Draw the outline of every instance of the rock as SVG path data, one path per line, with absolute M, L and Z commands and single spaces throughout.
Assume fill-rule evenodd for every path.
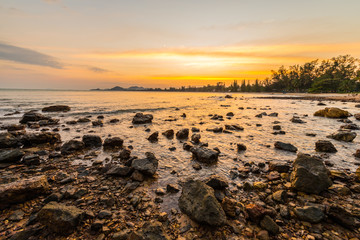
M 351 142 L 356 138 L 357 134 L 355 132 L 343 131 L 338 131 L 326 137 L 331 138 L 339 141 L 350 142 Z
M 148 175 L 153 176 L 156 172 L 158 165 L 158 161 L 153 153 L 147 152 L 145 153 L 146 157 L 147 158 L 139 159 L 134 159 L 131 166 L 136 170 L 137 170 L 146 175 Z
M 0 163 L 16 163 L 20 161 L 25 154 L 22 150 L 18 149 L 12 149 L 10 150 L 6 150 L 0 151 Z
M 274 125 L 273 128 L 273 130 L 281 130 L 281 126 L 279 125 Z
M 187 128 L 179 130 L 176 134 L 177 139 L 187 139 L 189 134 L 189 130 L 190 129 Z
M 225 213 L 220 204 L 217 200 L 214 195 L 214 190 L 208 186 L 204 183 L 198 180 L 189 180 L 184 184 L 181 195 L 179 199 L 179 206 L 180 210 L 194 220 L 198 222 L 208 224 L 212 226 L 217 226 L 222 225 L 226 222 L 226 218 Z
M 198 163 L 194 163 L 192 166 L 194 169 L 198 171 L 202 169 L 201 165 Z M 360 173 L 359 175 L 359 180 L 360 178 Z
M 232 124 L 234 125 L 225 125 L 225 129 L 227 130 L 236 131 L 240 131 L 244 130 L 244 128 L 237 124 Z
M 120 150 L 119 154 L 119 158 L 122 160 L 126 160 L 130 159 L 131 155 L 131 150 L 127 148 L 124 148 Z
M 124 142 L 121 138 L 117 137 L 111 137 L 113 138 L 109 138 L 105 139 L 104 144 L 103 142 L 103 146 L 106 150 L 107 149 L 122 148 L 123 146 L 123 142 Z
M 340 129 L 343 130 L 360 130 L 359 126 L 355 124 L 351 123 L 350 123 L 348 124 L 347 124 L 340 126 Z
M 201 135 L 197 133 L 195 134 L 193 134 L 191 138 L 192 141 L 197 144 L 200 143 Z
M 277 191 L 272 194 L 272 198 L 277 202 L 283 203 L 287 202 L 287 197 L 288 199 L 287 192 L 284 190 L 279 190 Z
M 360 149 L 357 149 L 354 155 L 356 158 L 360 158 Z M 1 153 L 0 155 L 0 163 L 1 161 Z
M 298 117 L 296 116 L 292 116 L 294 117 L 289 120 L 294 123 L 298 123 L 302 124 L 303 123 L 307 123 Z
M 280 173 L 285 173 L 289 172 L 290 168 L 290 167 L 287 163 L 281 162 L 271 161 L 269 164 L 269 171 L 276 171 Z
M 228 183 L 225 178 L 221 177 L 217 175 L 212 175 L 205 181 L 207 185 L 215 189 L 224 189 L 229 186 Z
M 356 120 L 360 120 L 360 113 L 356 113 L 358 114 L 354 114 L 354 116 Z
M 10 215 L 9 220 L 12 221 L 18 221 L 22 220 L 25 214 L 22 210 L 17 210 L 15 211 Z
M 231 117 L 235 116 L 234 115 L 234 113 L 232 112 L 228 112 L 226 115 L 226 116 Z
M 313 114 L 315 115 L 313 116 L 317 116 L 331 118 L 346 118 L 350 116 L 350 113 L 347 111 L 337 108 L 324 108 L 326 109 L 319 110 Z
M 31 111 L 26 113 L 25 113 L 20 121 L 21 124 L 25 124 L 29 122 L 37 122 L 41 120 L 49 120 L 50 118 L 39 113 L 38 113 Z
M 88 118 L 80 118 L 76 121 L 79 123 L 85 123 L 90 122 L 92 121 Z
M 237 144 L 237 151 L 244 151 L 248 148 L 243 144 L 239 144 L 241 143 Z
M 140 182 L 144 181 L 144 175 L 138 171 L 136 170 L 132 173 L 131 178 L 132 179 L 136 181 Z
M 127 230 L 123 230 L 119 232 L 114 233 L 114 235 L 112 237 L 113 240 L 127 240 L 129 239 L 130 231 L 129 229 L 125 229 Z
M 5 148 L 9 148 L 18 147 L 22 144 L 21 143 L 18 138 L 14 136 L 14 135 L 10 133 L 4 132 L 5 133 L 0 133 L 0 149 Z
M 262 218 L 267 214 L 266 208 L 265 210 L 262 206 L 255 204 L 247 204 L 245 207 L 245 209 L 247 213 L 250 220 L 256 223 L 259 223 Z
M 219 151 L 215 151 L 205 147 L 191 147 L 190 151 L 192 152 L 193 156 L 197 161 L 210 164 L 212 163 L 216 163 L 218 160 Z
M 328 217 L 337 223 L 349 229 L 355 229 L 358 225 L 359 227 L 359 223 L 354 216 L 343 208 L 339 206 L 333 205 L 331 205 L 327 213 Z
M 333 144 L 329 141 L 325 140 L 318 140 L 315 144 L 315 150 L 318 152 L 325 152 L 332 153 L 337 152 L 337 150 Z
M 120 165 L 116 165 L 112 167 L 105 173 L 108 175 L 114 176 L 118 176 L 123 177 L 128 176 L 132 173 L 133 169 L 131 167 Z
M 153 143 L 158 141 L 158 138 L 159 132 L 155 131 L 157 132 L 152 133 L 147 139 L 151 142 L 153 142 Z
M 170 129 L 171 130 L 166 130 L 166 131 L 161 134 L 164 135 L 166 138 L 171 139 L 174 137 L 174 130 Z
M 84 135 L 82 138 L 83 144 L 84 142 L 85 147 L 90 148 L 97 148 L 102 146 L 102 140 L 100 136 L 94 135 Z
M 120 122 L 120 120 L 116 118 L 112 119 L 108 122 L 112 123 L 116 123 Z
M 99 119 L 98 120 L 92 121 L 92 125 L 95 127 L 100 126 L 102 127 L 103 125 L 103 121 Z
M 40 133 L 34 133 L 26 134 L 20 137 L 20 140 L 23 145 L 27 147 L 31 147 L 36 146 L 42 144 L 54 144 L 60 142 L 61 142 L 61 138 L 60 134 L 51 132 L 44 132 Z
M 31 154 L 33 155 L 28 155 L 24 156 L 23 160 L 22 158 L 22 163 L 24 163 L 26 165 L 30 166 L 39 165 L 40 163 L 40 159 L 39 155 L 35 154 Z
M 302 221 L 304 221 L 312 223 L 318 223 L 322 221 L 324 219 L 325 215 L 322 209 L 318 207 L 312 206 L 306 206 L 302 207 L 296 207 L 294 210 L 295 215 Z
M 132 123 L 135 124 L 141 124 L 152 123 L 153 117 L 154 116 L 150 114 L 136 113 L 134 117 L 133 118 Z
M 297 152 L 298 149 L 296 147 L 289 143 L 285 143 L 278 141 L 276 143 L 275 141 L 275 145 L 274 143 L 275 148 L 286 151 L 293 152 Z
M 168 193 L 176 193 L 180 191 L 179 186 L 174 184 L 168 184 L 166 190 Z
M 278 233 L 280 229 L 279 227 L 273 220 L 270 216 L 266 215 L 265 216 L 262 220 L 261 219 L 260 226 L 266 230 L 270 233 L 274 235 Z
M 72 140 L 68 141 L 61 146 L 61 153 L 64 155 L 70 154 L 76 152 L 81 151 L 83 150 L 85 146 L 83 142 L 76 140 Z
M 53 105 L 55 106 L 44 107 L 42 110 L 42 112 L 67 112 L 71 110 L 71 108 L 69 106 L 65 105 Z
M 38 218 L 41 223 L 45 225 L 52 231 L 58 234 L 63 235 L 68 235 L 72 233 L 81 222 L 83 217 L 84 212 L 80 209 L 73 206 L 66 206 L 66 205 L 54 202 L 50 202 L 41 209 L 38 214 Z
M 49 185 L 46 176 L 42 175 L 43 176 L 38 176 L 27 179 L 24 179 L 9 183 L 0 185 L 0 209 L 6 208 L 9 205 L 17 203 L 21 203 L 36 197 L 47 192 L 49 189 Z
M 98 218 L 102 219 L 106 219 L 111 218 L 112 214 L 111 211 L 105 210 L 103 210 L 98 213 Z
M 234 98 L 230 95 L 226 95 L 225 98 L 232 99 L 230 98 Z
M 161 223 L 157 221 L 154 221 L 150 222 L 145 222 L 141 228 L 137 231 L 131 232 L 127 239 L 130 240 L 170 240 L 170 238 L 165 232 L 163 228 Z
M 262 230 L 258 232 L 256 238 L 256 239 L 261 240 L 267 240 L 271 239 L 269 237 L 268 231 L 264 230 Z
M 5 130 L 6 128 L 8 132 L 17 131 L 23 130 L 25 129 L 25 125 L 21 124 L 10 124 L 12 125 L 8 125 L 4 127 Z
M 224 197 L 221 203 L 223 209 L 226 215 L 230 217 L 235 218 L 236 216 L 236 212 L 237 202 L 234 200 L 227 197 Z
M 321 159 L 305 154 L 299 153 L 296 159 L 293 164 L 293 170 L 290 178 L 292 187 L 299 191 L 311 194 L 318 194 L 323 191 L 329 188 L 332 184 L 332 183 L 329 177 L 329 171 L 325 166 Z

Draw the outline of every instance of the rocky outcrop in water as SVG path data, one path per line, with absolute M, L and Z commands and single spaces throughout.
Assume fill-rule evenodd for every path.
M 335 140 L 347 142 L 351 142 L 356 138 L 357 134 L 355 132 L 345 131 L 339 131 L 327 136 L 329 138 L 331 138 Z
M 207 164 L 216 163 L 218 160 L 219 152 L 205 147 L 191 147 L 190 150 L 192 152 L 193 156 L 193 158 L 200 162 L 207 163 Z
M 277 150 L 278 149 L 291 152 L 297 152 L 298 149 L 296 147 L 289 143 L 285 143 L 278 141 L 274 143 L 274 146 Z
M 137 113 L 136 114 L 133 118 L 132 123 L 135 124 L 142 124 L 151 123 L 153 119 L 153 115 L 149 114 Z
M 71 110 L 71 108 L 69 106 L 65 105 L 54 105 L 52 106 L 44 107 L 42 110 L 42 112 L 67 112 Z
M 315 144 L 315 150 L 318 152 L 324 152 L 333 153 L 337 152 L 337 150 L 333 144 L 329 141 L 325 140 L 318 140 Z
M 85 145 L 83 142 L 76 140 L 72 140 L 65 142 L 61 147 L 61 152 L 64 156 L 65 155 L 73 153 L 80 151 L 82 151 L 84 149 Z
M 314 114 L 314 116 L 317 116 L 331 118 L 345 118 L 350 117 L 350 113 L 347 111 L 337 108 L 331 107 L 333 108 L 327 108 L 320 110 L 316 111 Z
M 85 147 L 90 148 L 97 148 L 102 146 L 102 140 L 100 136 L 94 135 L 84 135 L 82 139 L 83 143 L 84 143 Z

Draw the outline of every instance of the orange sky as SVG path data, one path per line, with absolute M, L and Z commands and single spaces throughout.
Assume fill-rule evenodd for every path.
M 204 1 L 142 0 L 131 3 L 127 1 L 114 1 L 98 2 L 48 0 L 44 1 L 7 0 L 0 2 L 0 88 L 47 88 L 70 89 L 108 88 L 116 85 L 126 87 L 137 85 L 147 87 L 160 87 L 214 84 L 219 81 L 228 83 L 236 79 L 263 79 L 270 76 L 270 71 L 282 65 L 301 64 L 307 61 L 329 58 L 342 54 L 350 54 L 355 57 L 360 57 L 360 17 L 357 13 L 358 1 L 314 1 L 265 1 L 218 1 L 214 0 Z

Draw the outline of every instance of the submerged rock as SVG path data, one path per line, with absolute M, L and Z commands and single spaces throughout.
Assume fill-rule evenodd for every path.
M 315 143 L 315 150 L 318 152 L 325 152 L 332 153 L 337 152 L 337 150 L 333 144 L 329 141 L 325 140 L 320 140 Z
M 147 158 L 139 159 L 134 159 L 132 162 L 131 166 L 136 170 L 137 170 L 142 173 L 148 175 L 153 176 L 156 172 L 158 165 L 158 161 L 153 153 L 147 152 L 145 153 L 146 157 Z
M 68 235 L 73 232 L 82 220 L 84 214 L 83 210 L 79 209 L 74 206 L 66 206 L 66 205 L 54 202 L 50 202 L 41 209 L 38 214 L 38 218 L 41 223 L 45 225 L 52 231 L 58 234 L 63 235 Z
M 338 131 L 326 137 L 331 138 L 339 141 L 350 142 L 351 142 L 356 138 L 357 134 L 355 132 L 345 131 Z
M 97 148 L 102 146 L 102 140 L 100 136 L 94 135 L 84 135 L 82 138 L 82 140 L 87 148 L 93 148 L 93 147 Z
M 275 141 L 275 145 L 274 143 L 275 148 L 286 151 L 293 152 L 297 152 L 298 149 L 296 147 L 289 143 L 285 143 L 278 141 L 276 143 Z
M 142 124 L 151 123 L 153 119 L 153 115 L 149 114 L 137 113 L 136 114 L 133 118 L 132 123 L 135 124 Z
M 350 113 L 347 111 L 337 108 L 324 108 L 326 109 L 319 110 L 313 114 L 315 115 L 313 116 L 317 116 L 331 118 L 345 118 L 350 117 Z
M 190 150 L 192 152 L 193 156 L 197 161 L 210 164 L 218 161 L 219 152 L 205 147 L 191 147 Z
M 67 112 L 71 110 L 71 108 L 69 106 L 65 105 L 54 105 L 52 106 L 44 107 L 42 110 L 42 112 Z
M 332 183 L 329 177 L 329 172 L 321 159 L 305 154 L 299 153 L 296 159 L 293 164 L 294 169 L 291 174 L 291 179 L 290 177 L 292 187 L 299 191 L 311 194 L 318 194 L 323 191 L 329 188 L 332 184 Z
M 201 223 L 205 223 L 213 226 L 217 226 L 222 225 L 226 222 L 226 218 L 225 213 L 220 204 L 215 197 L 213 189 L 202 182 L 198 180 L 189 180 L 184 184 L 181 195 L 179 199 L 179 206 L 180 210 L 194 220 Z
M 82 151 L 84 149 L 85 145 L 83 142 L 76 140 L 72 140 L 65 142 L 61 147 L 61 153 L 65 155 L 80 151 Z
M 111 137 L 113 138 L 109 138 L 105 139 L 104 144 L 103 142 L 103 147 L 107 149 L 120 148 L 124 147 L 123 146 L 123 142 L 124 142 L 121 138 L 117 137 Z

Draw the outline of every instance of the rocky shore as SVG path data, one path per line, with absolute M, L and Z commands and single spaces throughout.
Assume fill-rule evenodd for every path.
M 119 123 L 119 119 L 100 116 L 96 118 L 84 117 L 65 122 L 55 114 L 72 111 L 70 106 L 47 106 L 41 111 L 32 111 L 24 113 L 18 124 L 1 125 L 0 137 L 0 239 L 98 239 L 130 240 L 185 239 L 308 239 L 348 239 L 355 240 L 360 239 L 360 168 L 352 172 L 332 169 L 333 163 L 326 158 L 326 154 L 337 154 L 339 145 L 334 146 L 333 141 L 350 145 L 357 136 L 356 114 L 343 109 L 326 107 L 311 114 L 318 118 L 326 118 L 330 121 L 345 123 L 340 129 L 333 129 L 326 139 L 318 139 L 312 147 L 319 155 L 304 154 L 301 149 L 286 141 L 273 141 L 273 145 L 266 147 L 275 149 L 281 153 L 292 154 L 292 161 L 261 161 L 257 162 L 233 159 L 242 165 L 223 174 L 211 174 L 206 178 L 199 178 L 196 172 L 209 171 L 225 163 L 219 160 L 222 150 L 201 140 L 209 133 L 228 134 L 244 131 L 244 127 L 237 124 L 227 124 L 226 120 L 237 113 L 230 112 L 224 117 L 219 114 L 209 114 L 209 120 L 218 122 L 217 127 L 203 128 L 201 122 L 196 126 L 176 126 L 163 132 L 153 131 L 149 127 L 157 119 L 155 114 L 136 113 L 124 123 L 132 127 L 145 126 L 148 137 L 138 141 L 148 141 L 156 146 L 161 138 L 172 139 L 182 144 L 182 150 L 167 146 L 166 151 L 185 151 L 192 155 L 194 175 L 180 179 L 176 170 L 165 168 L 176 179 L 165 183 L 166 187 L 152 188 L 159 179 L 159 169 L 165 169 L 157 153 L 149 151 L 142 155 L 134 155 L 132 151 L 137 143 L 127 144 L 121 133 L 104 138 L 90 132 L 79 138 L 63 141 L 59 130 L 85 123 L 95 128 Z M 278 113 L 265 107 L 254 119 L 269 117 L 273 120 L 273 134 L 281 136 L 286 133 L 277 119 Z M 168 211 L 163 211 L 162 204 L 166 203 L 168 196 L 174 196 L 177 204 Z M 235 152 L 242 153 L 249 151 L 246 142 L 241 141 L 233 146 Z M 289 120 L 295 126 L 306 124 L 304 116 L 295 116 Z M 72 162 L 92 160 L 90 165 L 76 165 Z M 97 159 L 104 152 L 110 154 L 111 159 Z M 238 100 L 231 96 L 225 96 L 228 104 Z M 360 151 L 354 151 L 354 158 L 360 157 Z M 185 112 L 179 117 L 186 118 Z M 349 119 L 354 116 L 355 122 Z

